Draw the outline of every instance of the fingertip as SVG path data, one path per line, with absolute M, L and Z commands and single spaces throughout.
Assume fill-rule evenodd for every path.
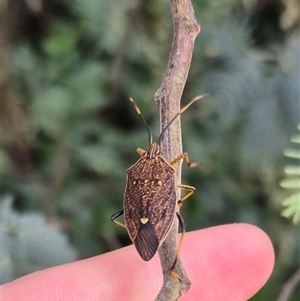
M 204 296 L 202 300 L 211 300 L 209 296 L 214 295 L 214 300 L 245 300 L 253 295 L 265 284 L 273 269 L 274 263 L 274 253 L 272 244 L 268 236 L 262 230 L 255 226 L 246 224 L 232 224 L 209 228 L 199 231 L 195 231 L 188 234 L 184 242 L 182 254 L 184 265 L 192 283 L 191 289 L 183 300 L 188 300 L 200 294 Z

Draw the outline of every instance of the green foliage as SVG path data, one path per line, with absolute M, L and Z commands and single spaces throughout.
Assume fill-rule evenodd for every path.
M 44 216 L 38 213 L 28 212 L 21 214 L 13 210 L 12 205 L 12 197 L 4 196 L 1 200 L 1 254 L 1 277 L 0 284 L 7 282 L 34 271 L 45 268 L 73 261 L 77 259 L 77 253 L 72 246 L 70 246 L 67 240 L 66 234 L 56 227 L 47 223 Z
M 11 251 L 7 247 L 12 237 L 2 229 L 4 240 L 1 261 L 7 264 L 3 274 L 3 283 L 32 270 L 34 263 L 39 268 L 75 259 L 75 252 L 66 242 L 62 230 L 68 237 L 80 259 L 112 250 L 129 243 L 127 232 L 111 223 L 110 215 L 122 208 L 126 169 L 137 160 L 136 147 L 147 148 L 148 138 L 141 121 L 127 100 L 131 96 L 137 101 L 156 138 L 159 134 L 158 110 L 152 99 L 164 75 L 172 40 L 172 23 L 168 1 L 128 1 L 110 0 L 66 1 L 52 0 L 37 13 L 28 6 L 28 1 L 18 1 L 14 10 L 6 13 L 9 31 L 4 31 L 4 39 L 10 41 L 8 49 L 4 48 L 2 54 L 10 60 L 8 65 L 3 65 L 1 92 L 3 103 L 1 149 L 2 205 L 8 215 L 19 221 L 24 216 L 30 215 L 30 225 L 42 228 L 45 233 L 51 232 L 42 216 L 49 220 L 56 220 L 60 228 L 53 235 L 53 249 L 65 249 L 69 255 L 62 259 L 53 254 L 44 262 L 32 263 L 30 256 L 22 259 L 31 267 L 16 274 Z M 182 182 L 196 187 L 198 192 L 183 205 L 183 214 L 188 230 L 235 222 L 249 222 L 262 228 L 272 238 L 277 256 L 275 273 L 261 292 L 250 300 L 275 300 L 283 284 L 298 265 L 299 248 L 296 229 L 281 216 L 282 200 L 288 195 L 278 186 L 279 180 L 289 178 L 281 173 L 287 159 L 282 155 L 299 120 L 299 49 L 296 11 L 293 0 L 285 1 L 286 11 L 272 17 L 267 24 L 262 14 L 264 1 L 257 1 L 257 5 L 239 1 L 204 1 L 194 1 L 196 15 L 201 27 L 201 33 L 197 39 L 189 78 L 182 100 L 183 105 L 198 94 L 207 93 L 211 94 L 185 113 L 182 118 L 183 146 L 193 160 L 205 163 L 201 170 L 184 168 Z M 288 201 L 286 215 L 292 216 L 297 203 L 294 197 Z M 29 237 L 27 243 L 38 253 L 42 250 L 38 240 Z M 3 200 L 6 193 L 13 198 L 13 209 Z M 289 20 L 289 25 L 282 25 L 287 15 Z M 275 7 L 280 1 L 270 1 Z M 15 14 L 22 11 L 22 18 Z
M 290 149 L 286 149 L 284 153 L 286 157 L 297 160 L 291 165 L 287 165 L 284 171 L 287 176 L 287 178 L 281 181 L 280 185 L 284 188 L 294 191 L 290 196 L 285 198 L 282 204 L 286 207 L 282 212 L 282 216 L 289 218 L 292 218 L 294 224 L 300 223 L 300 160 L 299 162 L 300 156 L 300 147 L 299 149 L 300 141 L 300 135 L 298 134 L 292 136 L 291 141 L 299 147 Z M 300 130 L 300 123 L 298 126 L 298 130 Z

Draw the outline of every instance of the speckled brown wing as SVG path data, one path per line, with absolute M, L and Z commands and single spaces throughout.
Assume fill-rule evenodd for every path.
M 146 261 L 152 258 L 169 231 L 175 216 L 176 202 L 176 198 L 174 169 L 160 156 L 153 159 L 145 160 L 142 158 L 135 164 L 127 170 L 127 180 L 124 198 L 124 214 L 125 222 L 129 235 L 141 257 Z
M 138 234 L 133 242 L 139 254 L 143 260 L 148 261 L 153 257 L 158 249 L 160 243 L 156 235 L 155 230 L 152 224 L 149 223 L 143 224 L 142 223 L 139 225 Z

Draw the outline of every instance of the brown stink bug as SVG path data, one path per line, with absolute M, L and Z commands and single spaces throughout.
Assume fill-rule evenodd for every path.
M 162 156 L 160 146 L 163 135 L 174 120 L 195 102 L 205 96 L 203 95 L 195 98 L 178 112 L 161 132 L 157 143 L 153 142 L 152 134 L 140 110 L 132 98 L 129 99 L 133 104 L 136 111 L 141 117 L 147 129 L 149 137 L 149 147 L 147 151 L 138 148 L 137 151 L 141 158 L 132 166 L 127 171 L 127 175 L 126 186 L 124 196 L 123 210 L 116 213 L 111 216 L 111 220 L 117 224 L 127 229 L 129 235 L 139 254 L 143 260 L 148 261 L 153 257 L 162 243 L 165 239 L 172 225 L 176 215 L 177 215 L 183 234 L 184 232 L 184 223 L 177 209 L 177 205 L 179 205 L 194 193 L 195 188 L 188 185 L 176 185 L 174 165 L 178 163 L 183 158 L 189 167 L 194 167 L 198 165 L 197 163 L 191 163 L 187 153 L 182 153 L 170 163 Z M 183 189 L 189 192 L 178 201 L 176 199 L 176 189 Z M 124 214 L 125 225 L 115 219 Z M 172 268 L 175 266 L 177 255 L 175 261 Z M 178 250 L 181 244 L 180 242 Z

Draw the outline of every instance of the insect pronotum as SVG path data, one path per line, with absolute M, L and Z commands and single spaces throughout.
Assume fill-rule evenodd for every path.
M 199 163 L 191 163 L 189 158 L 188 153 L 182 153 L 170 163 L 162 156 L 160 145 L 164 134 L 175 119 L 189 108 L 192 104 L 206 95 L 202 95 L 196 97 L 180 110 L 171 120 L 161 132 L 157 143 L 153 141 L 152 135 L 147 123 L 137 105 L 131 97 L 130 99 L 136 111 L 141 117 L 146 127 L 149 137 L 149 149 L 146 151 L 138 147 L 137 151 L 141 158 L 127 170 L 127 175 L 123 206 L 123 210 L 117 212 L 111 216 L 111 220 L 115 223 L 127 229 L 129 236 L 142 259 L 146 261 L 150 260 L 155 254 L 167 236 L 176 216 L 182 229 L 182 233 L 174 263 L 171 269 L 173 270 L 177 260 L 185 228 L 184 222 L 177 208 L 188 198 L 195 192 L 195 188 L 188 185 L 176 184 L 175 171 L 174 166 L 183 158 L 189 167 L 196 167 Z M 176 199 L 176 189 L 188 190 L 188 193 L 179 200 Z M 115 219 L 124 214 L 125 225 Z

